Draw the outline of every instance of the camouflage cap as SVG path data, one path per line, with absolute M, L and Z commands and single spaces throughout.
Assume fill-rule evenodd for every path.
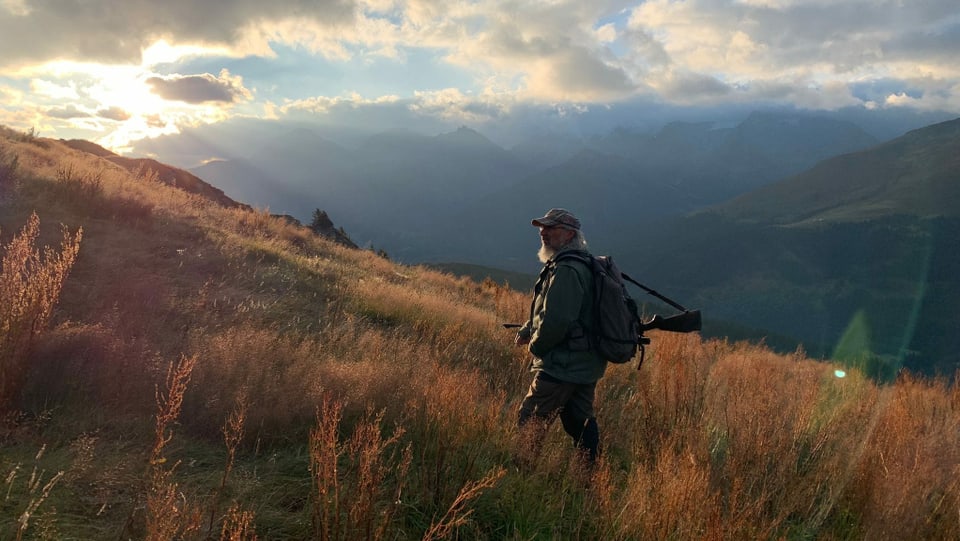
M 574 230 L 579 230 L 581 225 L 579 220 L 568 210 L 560 208 L 552 208 L 543 217 L 532 220 L 532 225 L 539 227 L 545 227 L 558 226 Z

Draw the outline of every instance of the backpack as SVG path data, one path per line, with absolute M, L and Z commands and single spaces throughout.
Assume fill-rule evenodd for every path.
M 644 343 L 641 330 L 641 321 L 636 301 L 630 296 L 622 279 L 623 275 L 610 256 L 595 256 L 578 250 L 560 253 L 554 263 L 567 259 L 573 259 L 583 262 L 591 271 L 593 277 L 594 295 L 594 322 L 585 322 L 590 332 L 591 347 L 602 357 L 610 363 L 621 364 L 631 361 Z

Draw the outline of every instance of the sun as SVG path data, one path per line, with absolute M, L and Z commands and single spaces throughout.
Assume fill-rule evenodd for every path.
M 163 41 L 158 41 L 143 50 L 139 64 L 109 64 L 93 62 L 55 61 L 27 68 L 19 74 L 31 80 L 32 93 L 35 98 L 44 100 L 46 111 L 59 111 L 61 116 L 53 119 L 59 126 L 89 134 L 96 142 L 117 152 L 127 151 L 132 142 L 140 139 L 179 132 L 178 126 L 190 125 L 222 119 L 223 110 L 215 104 L 193 104 L 164 98 L 155 92 L 148 80 L 164 75 L 157 71 L 158 66 L 172 64 L 188 56 L 210 54 L 212 50 L 194 46 L 172 46 Z
M 130 72 L 110 73 L 100 78 L 100 82 L 89 89 L 89 97 L 105 107 L 115 107 L 124 111 L 132 117 L 143 117 L 161 114 L 173 107 L 171 103 L 152 93 L 151 88 L 145 81 L 151 74 L 145 73 L 140 70 Z

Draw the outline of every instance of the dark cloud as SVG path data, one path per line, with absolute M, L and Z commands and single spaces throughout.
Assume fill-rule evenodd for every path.
M 108 120 L 123 121 L 127 120 L 132 116 L 126 111 L 118 106 L 98 110 L 97 115 Z
M 66 105 L 68 106 L 57 108 L 47 109 L 46 114 L 48 117 L 60 119 L 86 118 L 91 116 L 90 114 L 79 109 L 74 105 Z
M 667 80 L 664 86 L 661 90 L 663 94 L 676 101 L 698 101 L 703 99 L 721 97 L 732 93 L 731 87 L 714 77 L 709 75 L 682 72 L 684 73 L 675 74 Z
M 192 104 L 211 102 L 233 103 L 249 96 L 249 92 L 243 87 L 242 83 L 222 73 L 220 78 L 208 74 L 184 76 L 160 77 L 152 77 L 146 80 L 154 93 L 167 100 L 176 101 L 181 101 Z
M 507 110 L 503 105 L 495 103 L 490 103 L 477 101 L 468 103 L 462 107 L 463 111 L 478 117 L 493 119 L 502 118 L 507 115 Z
M 561 55 L 553 62 L 556 87 L 562 89 L 575 99 L 581 99 L 588 96 L 592 101 L 599 97 L 608 99 L 627 96 L 633 92 L 636 87 L 622 69 L 608 65 L 589 51 L 583 48 L 572 48 Z
M 176 0 L 72 1 L 35 0 L 28 2 L 29 10 L 19 13 L 0 7 L 0 66 L 41 61 L 54 58 L 73 60 L 139 63 L 142 49 L 162 37 L 178 43 L 194 43 L 233 44 L 240 36 L 242 31 L 255 22 L 268 22 L 292 18 L 314 21 L 333 26 L 349 22 L 354 18 L 355 6 L 354 0 L 278 0 L 267 2 L 260 0 Z
M 960 20 L 941 28 L 924 31 L 912 31 L 896 37 L 883 45 L 883 53 L 886 58 L 907 60 L 920 57 L 930 59 L 953 65 L 957 62 L 957 51 L 960 51 Z

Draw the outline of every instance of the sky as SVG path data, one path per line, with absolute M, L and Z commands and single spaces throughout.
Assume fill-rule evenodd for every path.
M 947 0 L 315 0 L 0 0 L 0 124 L 48 137 L 88 139 L 125 153 L 142 140 L 242 119 L 333 121 L 369 125 L 466 125 L 478 127 L 572 118 L 617 117 L 648 107 L 685 109 L 778 105 L 807 110 L 858 108 L 868 111 L 903 109 L 960 113 L 960 1 Z

